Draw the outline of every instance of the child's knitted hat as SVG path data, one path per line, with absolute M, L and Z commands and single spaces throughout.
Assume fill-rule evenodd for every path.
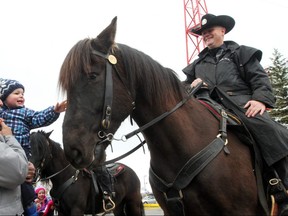
M 0 98 L 2 101 L 6 101 L 5 100 L 15 89 L 22 88 L 24 90 L 25 90 L 23 85 L 17 81 L 16 80 L 4 79 L 0 78 Z

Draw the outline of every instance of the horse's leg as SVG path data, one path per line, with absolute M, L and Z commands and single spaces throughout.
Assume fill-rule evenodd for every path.
M 141 216 L 145 215 L 144 207 L 142 201 L 143 200 L 137 200 L 133 199 L 135 200 L 126 200 L 125 210 L 126 214 L 126 216 Z
M 144 216 L 145 214 L 144 207 L 142 202 L 141 195 L 140 196 L 136 196 L 133 194 L 129 193 L 128 196 L 133 195 L 130 197 L 128 197 L 126 193 L 126 197 L 123 197 L 119 199 L 122 200 L 120 203 L 116 203 L 116 206 L 113 212 L 114 214 L 114 216 Z M 119 198 L 119 197 L 115 200 L 117 201 Z
M 125 204 L 126 203 L 122 202 L 118 204 L 117 204 L 114 210 L 113 211 L 114 216 L 125 216 L 126 215 L 124 210 L 124 206 Z
M 74 216 L 79 215 L 84 215 L 83 209 L 79 209 L 77 206 L 76 208 L 72 208 L 71 211 L 71 216 L 76 215 Z
M 59 211 L 57 215 L 60 216 L 64 216 L 66 215 L 60 212 Z

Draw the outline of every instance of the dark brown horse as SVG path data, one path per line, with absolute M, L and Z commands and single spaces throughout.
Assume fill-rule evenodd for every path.
M 71 166 L 69 164 L 65 157 L 64 152 L 59 143 L 57 143 L 49 138 L 51 133 L 46 133 L 43 131 L 39 131 L 31 133 L 31 138 L 32 156 L 31 161 L 35 166 L 43 180 L 51 180 L 53 186 L 50 192 L 59 215 L 79 215 L 98 213 L 104 212 L 102 200 L 102 191 L 95 191 L 92 180 L 91 175 L 86 172 L 77 170 Z M 129 167 L 123 164 L 117 163 L 115 164 L 107 165 L 115 180 L 114 185 L 115 197 L 112 198 L 115 203 L 115 208 L 113 212 L 115 216 L 145 216 L 140 189 L 140 181 L 136 173 Z
M 126 45 L 115 43 L 116 26 L 117 18 L 114 18 L 109 26 L 105 29 L 95 38 L 80 40 L 69 52 L 62 66 L 59 78 L 59 84 L 62 89 L 67 92 L 68 105 L 63 124 L 63 141 L 65 153 L 68 159 L 77 168 L 93 167 L 99 163 L 106 147 L 105 142 L 111 139 L 123 120 L 130 115 L 137 123 L 147 142 L 151 154 L 150 181 L 155 197 L 166 215 L 263 215 L 267 214 L 267 209 L 263 208 L 259 201 L 252 157 L 248 146 L 242 143 L 235 134 L 228 130 L 228 143 L 224 149 L 225 140 L 219 132 L 219 122 L 199 101 L 192 97 L 188 100 L 184 86 L 172 70 L 164 67 L 147 55 Z M 231 154 L 224 151 L 227 147 Z M 155 120 L 158 116 L 161 120 Z

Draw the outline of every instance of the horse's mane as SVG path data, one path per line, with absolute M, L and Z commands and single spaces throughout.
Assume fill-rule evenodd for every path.
M 114 47 L 113 52 L 119 60 L 119 54 L 124 63 L 123 65 L 128 72 L 127 76 L 129 85 L 133 87 L 138 80 L 137 86 L 143 83 L 140 88 L 141 92 L 146 99 L 152 103 L 156 101 L 164 102 L 168 100 L 172 100 L 173 96 L 178 102 L 183 96 L 184 88 L 176 73 L 172 69 L 163 67 L 161 64 L 154 60 L 149 56 L 142 52 L 123 44 L 118 44 Z M 87 74 L 90 72 L 92 44 L 92 39 L 87 38 L 80 41 L 73 46 L 67 55 L 62 65 L 59 77 L 58 85 L 64 92 L 67 91 L 75 86 L 75 82 L 79 79 L 82 72 Z
M 129 84 L 134 85 L 138 80 L 137 86 L 141 86 L 140 90 L 146 99 L 152 103 L 156 101 L 163 103 L 168 100 L 172 101 L 173 95 L 178 102 L 183 96 L 184 89 L 176 73 L 172 69 L 164 67 L 148 55 L 140 51 L 123 44 L 118 44 L 119 50 L 122 56 L 125 63 L 125 68 L 129 73 Z

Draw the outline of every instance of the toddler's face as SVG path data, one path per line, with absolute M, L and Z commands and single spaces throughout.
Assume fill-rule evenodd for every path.
M 40 190 L 38 193 L 38 198 L 42 200 L 43 198 L 44 200 L 45 195 L 45 191 L 44 190 Z
M 5 102 L 6 106 L 8 106 L 10 108 L 23 107 L 25 102 L 24 94 L 24 90 L 21 88 L 17 88 L 19 89 L 15 89 L 6 99 Z

